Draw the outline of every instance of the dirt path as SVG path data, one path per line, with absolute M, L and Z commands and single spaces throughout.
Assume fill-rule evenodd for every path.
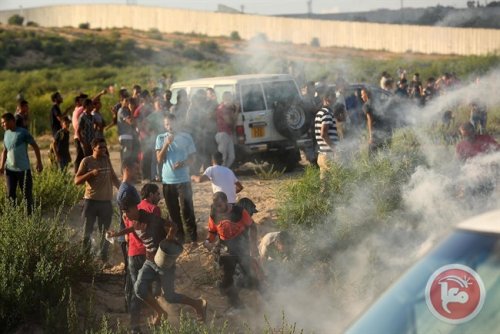
M 213 319 L 222 325 L 226 320 L 238 326 L 255 315 L 261 302 L 260 298 L 255 292 L 245 291 L 241 293 L 242 300 L 248 305 L 253 305 L 244 313 L 235 318 L 225 314 L 229 306 L 215 285 L 218 273 L 212 257 L 205 248 L 201 247 L 188 254 L 186 250 L 179 258 L 176 275 L 176 290 L 194 298 L 201 296 L 208 300 L 208 319 Z M 110 324 L 114 324 L 118 319 L 121 324 L 128 325 L 128 316 L 126 312 L 123 289 L 124 285 L 124 268 L 123 259 L 118 244 L 113 244 L 110 249 L 110 264 L 114 265 L 110 270 L 106 270 L 95 278 L 94 283 L 82 283 L 84 293 L 83 297 L 93 296 L 94 302 L 93 307 L 99 317 L 106 314 L 110 319 Z M 258 225 L 258 230 L 260 235 L 276 229 L 274 225 L 277 218 L 276 213 L 276 204 L 279 186 L 287 180 L 300 174 L 300 171 L 272 180 L 259 180 L 252 171 L 248 171 L 238 176 L 244 187 L 243 191 L 239 194 L 239 198 L 248 197 L 255 202 L 259 211 L 253 217 Z M 194 203 L 199 239 L 203 241 L 206 237 L 206 228 L 211 200 L 212 192 L 210 183 L 193 184 Z M 165 303 L 169 316 L 169 321 L 176 325 L 181 310 L 189 314 L 193 311 L 188 307 L 180 307 L 176 305 L 169 305 Z M 69 219 L 69 224 L 77 233 L 81 233 L 81 224 L 80 219 L 81 203 L 70 212 Z M 111 146 L 111 158 L 115 171 L 119 172 L 119 154 L 117 148 Z M 116 215 L 113 222 L 114 228 L 118 230 L 118 218 Z M 164 208 L 164 203 L 162 199 L 159 206 Z M 140 189 L 143 184 L 138 184 L 136 188 Z

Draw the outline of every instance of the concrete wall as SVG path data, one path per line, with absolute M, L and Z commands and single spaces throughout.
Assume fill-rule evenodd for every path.
M 25 17 L 25 22 L 33 21 L 42 26 L 49 27 L 77 26 L 81 23 L 88 22 L 92 28 L 129 27 L 140 30 L 155 28 L 163 32 L 201 33 L 211 36 L 228 36 L 233 31 L 237 31 L 243 39 L 250 39 L 260 33 L 264 33 L 270 41 L 287 42 L 298 44 L 309 44 L 313 38 L 318 38 L 322 46 L 330 46 L 354 48 L 369 50 L 383 50 L 400 53 L 408 52 L 467 55 L 481 55 L 500 52 L 500 30 L 432 27 L 351 22 L 310 20 L 239 14 L 216 13 L 186 10 L 138 6 L 114 5 L 62 5 L 10 11 L 0 11 L 0 22 L 5 23 L 12 14 L 20 14 Z

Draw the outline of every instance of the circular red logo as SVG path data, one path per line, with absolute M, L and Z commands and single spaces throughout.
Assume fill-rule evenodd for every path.
M 483 283 L 479 275 L 472 269 L 466 266 L 458 264 L 454 264 L 444 266 L 435 271 L 428 280 L 425 292 L 426 302 L 429 309 L 433 315 L 439 319 L 448 323 L 455 324 L 463 323 L 472 319 L 479 313 L 484 303 L 486 291 Z

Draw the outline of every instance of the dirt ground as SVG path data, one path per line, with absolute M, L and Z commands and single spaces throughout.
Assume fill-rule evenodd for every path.
M 239 313 L 236 317 L 226 315 L 229 306 L 226 300 L 215 286 L 218 272 L 211 254 L 202 246 L 189 253 L 186 249 L 177 260 L 176 283 L 176 290 L 193 298 L 204 297 L 208 302 L 207 318 L 221 324 L 227 321 L 237 327 L 259 313 L 261 301 L 257 292 L 244 290 L 240 295 L 244 303 L 249 306 L 245 312 Z M 124 295 L 124 267 L 123 258 L 118 244 L 112 244 L 110 250 L 110 264 L 114 267 L 104 271 L 95 278 L 94 283 L 83 283 L 79 294 L 82 299 L 92 295 L 94 300 L 93 307 L 99 317 L 105 315 L 109 317 L 109 323 L 113 325 L 117 319 L 121 324 L 128 325 L 128 315 L 126 311 Z M 260 236 L 270 231 L 278 230 L 275 226 L 276 218 L 276 204 L 280 184 L 300 174 L 300 170 L 272 180 L 262 180 L 256 177 L 252 169 L 247 166 L 240 172 L 236 173 L 244 187 L 243 191 L 239 194 L 239 198 L 248 197 L 254 201 L 259 211 L 253 217 L 258 226 L 258 232 Z M 193 183 L 194 203 L 199 240 L 205 240 L 207 231 L 207 223 L 212 192 L 210 182 L 198 184 Z M 169 322 L 177 324 L 181 310 L 194 316 L 193 310 L 189 307 L 170 305 L 162 301 L 169 314 Z M 69 224 L 76 232 L 81 233 L 81 226 L 80 215 L 82 206 L 80 202 L 69 214 Z M 111 146 L 111 159 L 115 170 L 119 175 L 119 154 L 117 146 Z M 147 330 L 147 316 L 152 314 L 144 310 L 144 329 Z M 119 229 L 117 215 L 112 224 L 115 230 Z M 140 189 L 143 183 L 138 183 L 136 188 Z M 164 208 L 164 203 L 162 199 L 159 206 Z

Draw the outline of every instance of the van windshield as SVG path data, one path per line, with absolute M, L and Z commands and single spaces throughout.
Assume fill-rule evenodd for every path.
M 395 333 L 399 334 L 408 333 L 416 334 L 425 333 L 489 333 L 498 332 L 498 324 L 500 324 L 500 264 L 500 236 L 461 231 L 457 231 L 447 239 L 435 250 L 425 257 L 410 270 L 371 307 L 362 316 L 347 332 L 348 334 L 361 333 L 381 333 L 388 334 Z M 450 264 L 460 264 L 470 267 L 478 273 L 485 285 L 486 295 L 483 307 L 476 317 L 469 321 L 461 324 L 450 324 L 436 318 L 431 312 L 426 304 L 425 289 L 430 276 L 439 268 Z

